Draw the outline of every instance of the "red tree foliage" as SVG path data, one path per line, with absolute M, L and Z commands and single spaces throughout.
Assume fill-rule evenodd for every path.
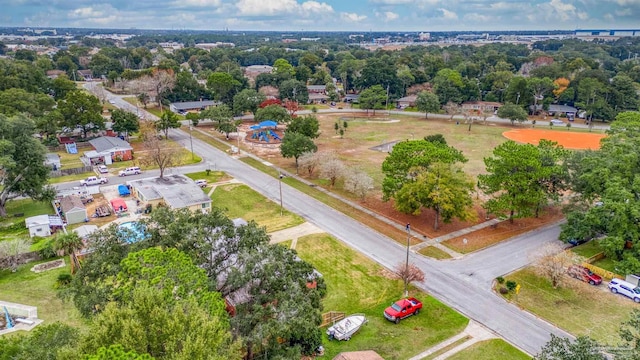
M 296 117 L 296 112 L 302 109 L 299 105 L 298 102 L 290 100 L 286 100 L 283 106 L 286 108 L 292 118 Z
M 282 105 L 282 102 L 278 99 L 268 99 L 264 101 L 259 105 L 260 108 L 264 108 L 271 105 Z

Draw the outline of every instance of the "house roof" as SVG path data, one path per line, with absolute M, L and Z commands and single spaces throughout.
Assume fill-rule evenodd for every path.
M 463 102 L 462 105 L 473 105 L 490 106 L 499 107 L 503 105 L 503 104 L 498 102 L 480 101 L 465 101 L 467 102 Z
M 98 153 L 122 150 L 133 150 L 129 143 L 117 137 L 102 136 L 91 140 L 89 142 L 95 149 Z
M 50 224 L 49 219 L 49 215 L 36 215 L 38 216 L 34 216 L 26 218 L 25 221 L 26 227 L 29 228 L 33 226 L 49 225 Z
M 273 67 L 268 65 L 252 65 L 246 67 L 245 70 L 249 72 L 271 72 L 273 69 Z
M 177 110 L 189 110 L 200 109 L 204 107 L 215 106 L 216 106 L 221 103 L 211 100 L 203 100 L 201 101 L 181 102 L 171 103 L 171 106 Z
M 329 99 L 329 96 L 323 94 L 315 93 L 309 93 L 308 97 L 310 101 L 311 100 L 324 100 Z
M 417 99 L 417 95 L 408 95 L 410 96 L 403 97 L 397 100 L 397 102 L 415 102 Z
M 549 112 L 561 112 L 566 113 L 571 112 L 576 113 L 577 111 L 578 110 L 574 107 L 565 105 L 560 105 L 553 104 L 549 105 Z
M 77 73 L 83 76 L 91 76 L 92 74 L 92 70 L 78 70 Z
M 86 210 L 86 208 L 79 197 L 74 195 L 70 195 L 62 198 L 60 201 L 61 210 L 65 213 L 68 213 L 74 210 Z
M 84 238 L 91 234 L 92 233 L 98 230 L 98 226 L 94 225 L 83 225 L 76 228 L 73 230 L 80 238 Z
M 60 157 L 58 154 L 54 153 L 47 153 L 46 156 L 46 162 L 49 163 L 59 163 L 60 161 Z
M 372 350 L 367 350 L 365 351 L 343 352 L 335 356 L 332 360 L 384 360 L 384 358 Z
M 162 198 L 169 207 L 177 209 L 205 203 L 211 203 L 211 200 L 193 180 L 183 175 L 173 175 L 162 178 L 156 177 L 132 181 L 128 183 L 148 200 L 154 200 Z
M 322 91 L 326 90 L 326 85 L 307 85 L 307 89 L 311 91 Z
M 345 97 L 345 99 L 358 99 L 360 95 L 358 94 L 346 94 Z

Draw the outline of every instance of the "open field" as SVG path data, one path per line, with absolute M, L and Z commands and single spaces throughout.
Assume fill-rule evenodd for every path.
M 446 359 L 451 360 L 466 360 L 470 359 L 477 360 L 494 360 L 498 359 L 521 360 L 529 360 L 531 357 L 501 339 L 491 339 L 474 344 Z
M 468 320 L 432 297 L 414 290 L 410 290 L 410 295 L 415 296 L 423 302 L 423 310 L 419 315 L 408 318 L 396 325 L 386 320 L 382 314 L 385 308 L 402 296 L 403 282 L 393 279 L 390 272 L 326 234 L 316 234 L 303 237 L 298 240 L 296 249 L 300 257 L 311 264 L 322 274 L 327 286 L 327 295 L 323 301 L 324 311 L 341 311 L 347 314 L 364 313 L 370 322 L 347 342 L 330 341 L 324 335 L 325 357 L 329 360 L 339 352 L 369 349 L 376 351 L 385 359 L 406 359 L 460 332 L 466 327 Z
M 540 139 L 547 139 L 558 143 L 567 149 L 590 149 L 595 150 L 600 148 L 600 141 L 607 135 L 598 133 L 591 133 L 571 131 L 559 131 L 540 129 L 530 129 L 519 129 L 506 131 L 503 135 L 507 138 L 522 143 L 528 143 L 537 145 Z
M 636 309 L 638 305 L 624 296 L 611 294 L 605 284 L 595 286 L 567 277 L 567 286 L 556 289 L 552 288 L 550 281 L 535 274 L 531 268 L 526 268 L 509 275 L 504 279 L 515 281 L 522 286 L 519 295 L 507 294 L 508 299 L 522 308 L 575 335 L 588 335 L 604 345 L 617 345 L 620 340 L 618 332 L 621 323 L 627 320 L 632 309 Z
M 279 205 L 264 197 L 245 185 L 241 184 L 229 184 L 216 187 L 211 197 L 213 202 L 212 205 L 225 210 L 226 215 L 230 218 L 234 218 L 241 217 L 248 221 L 254 221 L 260 225 L 266 227 L 267 233 L 292 227 L 303 223 L 305 221 L 301 217 L 286 210 L 280 213 L 281 210 Z
M 67 266 L 63 268 L 46 271 L 38 274 L 30 271 L 33 266 L 44 261 L 30 263 L 20 266 L 17 272 L 12 274 L 10 270 L 0 270 L 0 299 L 8 301 L 37 307 L 39 318 L 45 320 L 44 324 L 48 324 L 57 321 L 82 329 L 86 327 L 85 321 L 81 317 L 79 313 L 71 302 L 64 302 L 58 298 L 54 286 L 59 274 L 70 272 L 69 259 L 65 258 Z

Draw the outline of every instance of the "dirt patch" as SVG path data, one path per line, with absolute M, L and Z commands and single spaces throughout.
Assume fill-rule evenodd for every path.
M 515 219 L 513 223 L 507 220 L 497 224 L 462 236 L 450 239 L 442 243 L 444 245 L 458 252 L 467 253 L 475 251 L 500 242 L 510 238 L 556 222 L 562 219 L 563 215 L 559 207 L 550 207 L 543 212 L 538 218 L 529 218 Z M 464 244 L 465 237 L 468 244 Z
M 559 131 L 539 129 L 515 129 L 503 133 L 503 136 L 511 140 L 523 143 L 527 143 L 537 145 L 541 139 L 544 139 L 554 141 L 568 149 L 590 149 L 595 150 L 600 148 L 600 140 L 606 136 L 603 134 L 587 133 L 564 131 Z

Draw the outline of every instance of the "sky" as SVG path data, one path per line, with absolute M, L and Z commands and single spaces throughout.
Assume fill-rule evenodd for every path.
M 544 30 L 604 29 L 640 29 L 640 0 L 505 0 L 501 1 L 477 0 L 233 0 L 0 0 L 0 26 L 111 28 L 224 30 L 321 31 L 425 31 Z

